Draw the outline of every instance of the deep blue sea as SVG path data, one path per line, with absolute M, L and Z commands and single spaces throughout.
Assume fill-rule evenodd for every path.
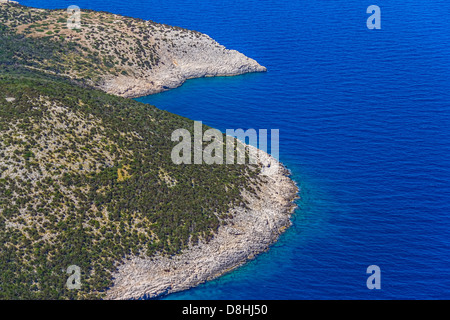
M 270 250 L 244 266 L 216 280 L 187 291 L 171 295 L 167 299 L 450 299 L 450 36 L 448 17 L 450 6 L 449 0 L 373 0 L 317 1 L 305 0 L 284 1 L 276 0 L 159 0 L 155 1 L 83 0 L 19 0 L 22 4 L 44 8 L 64 8 L 74 4 L 84 9 L 96 9 L 188 28 L 206 33 L 228 48 L 237 50 L 255 59 L 268 68 L 268 72 L 234 77 L 194 79 L 177 89 L 138 100 L 221 129 L 280 129 L 280 158 L 291 170 L 301 189 L 299 208 L 293 218 L 293 225 Z M 374 3 L 381 8 L 381 30 L 368 30 L 366 8 Z M 381 290 L 369 290 L 366 286 L 368 265 L 378 265 L 381 269 Z

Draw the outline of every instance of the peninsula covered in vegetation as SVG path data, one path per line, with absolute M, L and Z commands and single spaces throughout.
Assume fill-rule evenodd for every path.
M 66 26 L 67 14 L 66 10 L 47 10 L 31 8 L 12 3 L 0 2 L 0 299 L 132 299 L 158 296 L 192 287 L 232 269 L 265 250 L 289 224 L 297 188 L 282 165 L 274 175 L 263 175 L 264 168 L 279 163 L 268 154 L 255 165 L 175 165 L 171 160 L 171 151 L 176 143 L 171 141 L 171 133 L 178 128 L 193 130 L 193 121 L 127 98 L 163 91 L 180 85 L 188 78 L 265 71 L 258 63 L 236 51 L 226 49 L 204 34 L 179 28 L 102 12 L 82 10 L 82 28 L 72 30 Z M 77 291 L 67 288 L 67 267 L 77 265 L 81 271 L 81 287 Z

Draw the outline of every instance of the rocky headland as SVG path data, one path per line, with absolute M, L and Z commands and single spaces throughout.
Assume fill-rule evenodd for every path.
M 175 29 L 167 28 L 166 32 L 159 34 L 152 34 L 153 41 L 159 37 L 165 37 L 166 41 L 159 42 L 157 53 L 161 60 L 157 66 L 149 70 L 141 71 L 139 76 L 109 76 L 104 78 L 104 82 L 99 87 L 106 92 L 126 97 L 137 97 L 156 93 L 178 87 L 188 79 L 204 77 L 239 75 L 252 72 L 263 72 L 267 69 L 252 59 L 235 50 L 230 50 L 219 44 L 207 35 L 196 32 L 194 37 L 183 38 Z
M 114 276 L 114 286 L 107 291 L 107 299 L 144 299 L 155 298 L 194 287 L 200 284 L 218 277 L 240 266 L 260 253 L 266 251 L 291 224 L 290 216 L 296 207 L 293 201 L 297 198 L 298 188 L 294 182 L 289 178 L 290 172 L 279 162 L 268 154 L 262 152 L 259 163 L 262 167 L 261 176 L 264 181 L 257 193 L 245 193 L 244 196 L 249 203 L 248 208 L 238 207 L 234 208 L 231 213 L 233 217 L 232 223 L 221 226 L 212 240 L 208 243 L 203 242 L 186 250 L 182 254 L 171 257 L 159 255 L 153 258 L 131 257 L 119 266 Z
M 230 50 L 221 45 L 207 35 L 199 32 L 149 21 L 89 10 L 81 10 L 79 26 L 67 24 L 70 15 L 64 10 L 49 10 L 32 8 L 4 1 L 0 3 L 0 22 L 26 37 L 50 39 L 57 44 L 62 44 L 64 49 L 55 48 L 53 57 L 46 56 L 41 59 L 33 58 L 33 68 L 50 73 L 56 73 L 71 78 L 85 81 L 91 85 L 108 93 L 124 97 L 137 97 L 156 93 L 177 87 L 190 78 L 238 75 L 251 72 L 263 72 L 267 69 L 254 60 L 235 50 Z M 31 63 L 24 61 L 29 68 Z

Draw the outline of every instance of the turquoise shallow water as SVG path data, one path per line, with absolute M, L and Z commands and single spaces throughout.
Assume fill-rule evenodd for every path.
M 280 129 L 280 158 L 291 170 L 301 189 L 300 207 L 293 218 L 293 225 L 270 250 L 232 273 L 188 291 L 170 295 L 166 299 L 379 299 L 450 298 L 450 182 L 450 83 L 450 37 L 446 15 L 450 10 L 448 1 L 377 1 L 369 3 L 354 0 L 344 1 L 259 1 L 255 0 L 225 1 L 210 0 L 122 1 L 79 0 L 76 4 L 82 8 L 103 10 L 180 26 L 205 32 L 227 47 L 241 51 L 267 67 L 269 72 L 228 78 L 192 79 L 180 88 L 139 100 L 224 130 L 228 128 Z M 375 3 L 382 8 L 382 30 L 370 31 L 366 28 L 366 7 Z M 366 286 L 366 268 L 373 263 L 381 267 L 382 290 L 368 290 Z M 21 3 L 38 7 L 61 8 L 75 3 L 61 0 L 28 0 Z

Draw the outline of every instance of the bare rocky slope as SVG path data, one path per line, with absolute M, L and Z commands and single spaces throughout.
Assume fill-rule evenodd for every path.
M 71 50 L 55 50 L 55 56 L 50 59 L 37 59 L 33 56 L 31 61 L 22 61 L 29 66 L 33 62 L 33 68 L 52 73 L 63 74 L 71 78 L 85 80 L 93 86 L 111 94 L 126 97 L 137 97 L 159 92 L 180 86 L 186 79 L 213 76 L 230 76 L 253 72 L 263 72 L 267 70 L 254 60 L 235 50 L 228 50 L 207 35 L 199 32 L 143 20 L 102 12 L 81 9 L 80 29 L 69 29 L 67 23 L 69 16 L 66 10 L 51 10 L 37 9 L 9 3 L 0 3 L 0 22 L 26 37 L 43 38 L 70 46 Z
M 203 77 L 238 75 L 251 72 L 262 72 L 267 70 L 254 60 L 235 50 L 229 50 L 205 34 L 195 33 L 181 37 L 179 32 L 171 27 L 152 34 L 152 41 L 159 37 L 165 37 L 166 41 L 161 41 L 157 47 L 157 54 L 160 58 L 160 62 L 156 67 L 149 70 L 141 70 L 139 76 L 115 76 L 105 77 L 104 83 L 99 87 L 109 93 L 127 97 L 134 97 L 151 94 L 178 87 L 188 79 Z

